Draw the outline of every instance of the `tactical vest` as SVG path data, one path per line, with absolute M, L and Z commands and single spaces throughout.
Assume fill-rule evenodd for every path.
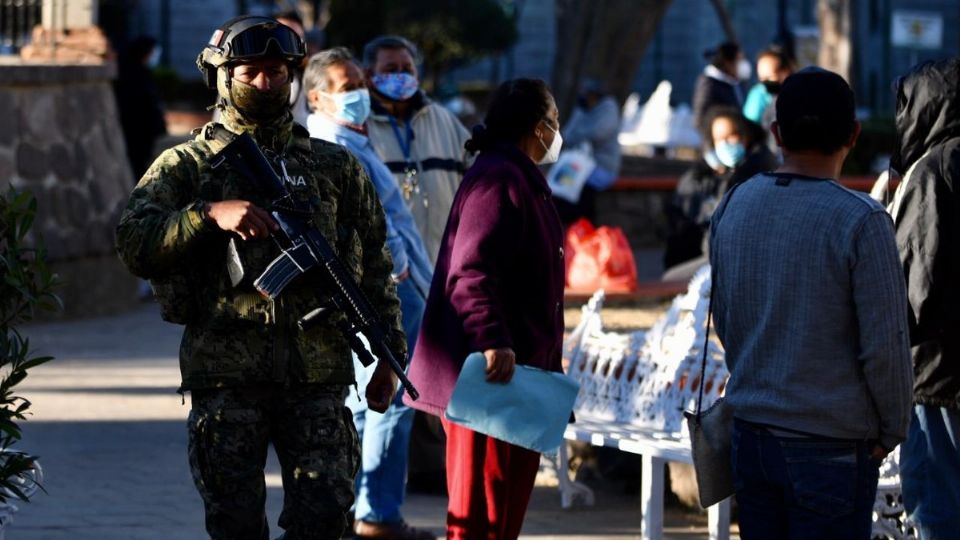
M 180 353 L 184 389 L 272 382 L 350 383 L 354 379 L 349 347 L 334 325 L 339 314 L 334 315 L 330 322 L 305 332 L 296 327 L 297 320 L 322 304 L 326 294 L 309 274 L 297 278 L 275 302 L 262 297 L 251 284 L 281 252 L 274 239 L 241 240 L 225 233 L 215 235 L 193 254 L 192 260 L 175 273 L 151 281 L 166 320 L 186 325 Z M 292 142 L 280 157 L 265 150 L 293 197 L 314 210 L 309 220 L 325 236 L 358 283 L 362 280 L 362 246 L 356 231 L 338 223 L 345 174 L 349 174 L 345 152 L 334 145 L 311 140 L 297 131 Z M 214 168 L 210 160 L 223 145 L 207 138 L 202 130 L 195 139 L 177 148 L 196 163 L 192 189 L 198 200 L 212 202 L 235 199 L 246 200 L 266 210 L 272 205 L 254 184 L 224 163 Z M 228 270 L 242 267 L 242 275 Z

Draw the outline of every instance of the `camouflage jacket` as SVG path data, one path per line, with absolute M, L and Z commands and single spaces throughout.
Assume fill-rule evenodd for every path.
M 334 326 L 340 314 L 304 333 L 295 322 L 325 301 L 325 293 L 309 274 L 296 278 L 275 302 L 262 298 L 250 284 L 280 252 L 273 239 L 243 241 L 203 220 L 202 203 L 241 198 L 267 209 L 271 203 L 252 185 L 225 164 L 213 169 L 208 161 L 224 144 L 206 137 L 202 129 L 195 139 L 163 152 L 136 186 L 117 228 L 117 249 L 122 260 L 135 275 L 150 279 L 166 319 L 186 325 L 179 353 L 183 389 L 238 386 L 267 382 L 347 384 L 355 381 L 348 343 Z M 309 138 L 306 130 L 286 119 L 275 127 L 246 126 L 233 115 L 224 114 L 223 124 L 233 132 L 250 131 L 269 157 L 276 155 L 283 160 L 285 181 L 292 195 L 316 209 L 310 221 L 324 234 L 390 329 L 391 351 L 406 353 L 395 286 L 390 277 L 392 263 L 385 245 L 385 218 L 373 186 L 356 159 L 340 146 Z M 247 277 L 234 287 L 226 269 L 230 238 Z

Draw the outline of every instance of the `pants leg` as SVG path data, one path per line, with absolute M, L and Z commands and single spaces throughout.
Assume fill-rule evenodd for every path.
M 741 536 L 744 540 L 774 538 L 797 540 L 870 540 L 873 504 L 875 500 L 880 464 L 870 457 L 868 443 L 812 437 L 797 438 L 775 437 L 763 428 L 755 428 L 737 420 L 735 424 L 731 457 L 734 468 L 734 480 L 739 510 Z
M 269 433 L 262 396 L 235 390 L 194 391 L 191 396 L 191 410 L 188 421 L 189 441 L 188 445 L 191 473 L 204 504 L 206 517 L 206 528 L 212 540 L 265 540 L 269 537 L 265 511 L 265 490 L 264 473 Z
M 442 421 L 447 434 L 447 478 L 449 499 L 447 522 L 447 538 L 459 540 L 499 540 L 516 539 L 519 535 L 539 465 L 539 454 L 484 435 L 447 421 Z
M 388 410 L 382 414 L 367 409 L 365 400 L 348 397 L 348 404 L 354 413 L 354 421 L 358 428 L 362 450 L 362 467 L 357 479 L 357 500 L 355 508 L 355 519 L 369 522 L 382 523 L 398 522 L 402 520 L 400 508 L 404 502 L 406 474 L 414 412 L 402 402 L 402 387 L 399 387 L 396 397 Z M 407 337 L 409 356 L 413 351 L 425 307 L 425 299 L 410 278 L 398 284 L 403 327 Z M 371 373 L 371 368 L 364 368 L 363 376 L 358 376 L 358 391 L 363 395 Z
M 760 433 L 745 427 L 740 422 L 735 422 L 731 448 L 731 458 L 741 538 L 745 540 L 760 540 L 787 537 L 785 497 L 782 484 L 774 478 L 768 477 L 768 471 L 776 471 L 776 458 L 780 452 L 774 441 L 762 438 Z
M 923 405 L 915 405 L 907 438 L 901 447 L 901 474 L 904 504 L 908 513 L 918 525 L 920 540 L 938 540 L 956 537 L 960 528 L 960 447 L 957 442 L 960 435 L 960 413 L 954 410 Z
M 356 519 L 376 523 L 398 522 L 402 520 L 400 508 L 404 501 L 406 468 L 413 417 L 413 410 L 402 403 L 399 394 L 386 412 L 382 414 L 367 410 L 365 414 L 365 423 L 362 439 L 362 469 L 357 478 L 357 491 L 358 495 L 355 513 Z
M 285 530 L 284 540 L 339 539 L 347 527 L 346 514 L 354 500 L 354 478 L 359 467 L 359 447 L 349 410 L 343 405 L 346 391 L 342 386 L 305 385 L 278 391 L 271 414 L 272 427 L 271 436 L 281 467 L 284 489 L 284 507 L 278 524 Z

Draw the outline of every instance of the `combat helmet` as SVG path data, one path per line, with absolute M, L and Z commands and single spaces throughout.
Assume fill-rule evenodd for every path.
M 281 58 L 293 65 L 299 65 L 306 56 L 305 46 L 301 38 L 290 28 L 270 17 L 245 15 L 229 20 L 216 30 L 208 43 L 197 57 L 197 66 L 203 75 L 204 81 L 209 88 L 217 88 L 217 73 L 220 68 L 248 60 L 264 57 Z

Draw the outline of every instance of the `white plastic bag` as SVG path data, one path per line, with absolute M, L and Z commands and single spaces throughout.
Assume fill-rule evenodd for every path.
M 548 173 L 547 180 L 554 196 L 572 203 L 577 203 L 587 179 L 596 167 L 596 162 L 588 150 L 580 149 L 564 150 L 560 155 L 558 161 L 551 167 Z

